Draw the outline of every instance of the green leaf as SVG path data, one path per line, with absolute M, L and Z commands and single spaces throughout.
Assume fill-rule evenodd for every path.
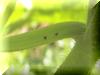
M 100 10 L 100 2 L 94 7 L 93 8 L 91 12 L 90 10 L 90 15 L 88 19 L 89 19 L 88 21 L 88 25 L 89 25 L 86 30 L 86 33 L 82 36 L 77 38 L 76 43 L 76 45 L 68 56 L 65 60 L 63 64 L 59 67 L 57 71 L 54 75 L 91 75 L 92 69 L 96 63 L 97 59 L 98 60 L 100 56 L 100 21 L 99 23 L 100 19 L 100 14 L 99 16 Z
M 86 49 L 88 45 L 87 46 L 87 41 L 84 40 L 83 36 L 79 36 L 76 41 L 75 47 L 74 47 L 66 58 L 65 60 L 57 70 L 55 74 L 53 75 L 88 75 L 89 71 L 90 72 L 92 66 L 93 68 L 93 63 L 92 59 L 93 59 L 92 55 L 92 51 L 90 50 L 88 50 Z
M 26 25 L 26 23 L 30 22 L 30 20 L 33 14 L 33 10 L 30 10 L 29 12 L 25 14 L 25 17 L 18 20 L 9 24 L 6 28 L 7 29 L 7 33 L 10 33 L 18 29 L 19 29 L 25 25 Z
M 3 25 L 7 23 L 5 22 L 7 22 L 9 18 L 12 14 L 15 8 L 16 2 L 15 0 L 14 0 L 8 4 L 6 8 L 2 17 L 2 23 Z

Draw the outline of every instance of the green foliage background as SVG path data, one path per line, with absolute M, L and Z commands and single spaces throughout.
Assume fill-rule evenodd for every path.
M 11 36 L 14 36 L 23 33 L 41 28 L 43 28 L 49 25 L 51 25 L 55 23 L 65 22 L 76 21 L 81 22 L 86 24 L 87 20 L 88 9 L 88 5 L 89 1 L 87 0 L 47 0 L 7 0 L 2 0 L 4 1 L 0 1 L 0 23 L 0 35 L 2 40 L 0 40 L 0 42 L 2 42 L 3 38 Z M 54 42 L 50 44 L 47 44 L 30 49 L 27 50 L 27 49 L 21 51 L 11 52 L 0 52 L 0 72 L 4 74 L 5 75 L 45 75 L 52 75 L 56 70 L 58 66 L 62 63 L 64 59 L 69 53 L 74 45 L 75 41 L 73 39 L 69 38 L 67 39 L 65 39 Z M 5 49 L 6 45 L 6 43 L 4 46 Z M 1 46 L 2 44 L 2 43 L 0 43 Z

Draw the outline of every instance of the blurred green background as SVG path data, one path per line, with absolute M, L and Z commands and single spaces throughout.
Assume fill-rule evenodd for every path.
M 49 25 L 51 25 L 55 23 L 65 22 L 72 21 L 76 21 L 81 22 L 86 24 L 87 21 L 88 9 L 89 0 L 0 0 L 0 34 L 3 29 L 1 27 L 8 28 L 5 33 L 6 35 L 4 36 L 12 36 L 16 35 L 29 31 L 34 30 L 45 27 Z M 73 39 L 69 38 L 67 39 L 65 39 L 54 42 L 50 44 L 46 44 L 38 47 L 26 50 L 13 52 L 0 52 L 0 73 L 4 75 L 54 75 L 52 74 L 56 71 L 60 64 L 64 61 L 65 57 L 69 54 L 71 50 L 74 46 L 75 45 L 75 41 Z

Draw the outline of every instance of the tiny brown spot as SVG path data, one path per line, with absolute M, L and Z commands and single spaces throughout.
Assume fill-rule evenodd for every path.
M 45 41 L 47 38 L 47 36 L 44 36 Z
M 55 33 L 56 37 L 58 34 L 59 33 Z

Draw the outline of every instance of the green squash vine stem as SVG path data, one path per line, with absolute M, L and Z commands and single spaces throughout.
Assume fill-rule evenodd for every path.
M 8 37 L 4 39 L 6 45 L 5 48 L 0 47 L 1 48 L 0 51 L 10 51 L 8 52 L 12 51 L 16 51 L 32 48 L 43 44 L 47 44 L 61 39 L 66 38 L 73 38 L 73 39 L 78 36 L 84 33 L 85 29 L 85 25 L 83 23 L 77 22 L 62 22 L 64 23 L 59 23 L 52 25 L 49 26 L 45 28 L 40 29 L 33 31 L 28 32 L 21 34 L 13 36 Z

